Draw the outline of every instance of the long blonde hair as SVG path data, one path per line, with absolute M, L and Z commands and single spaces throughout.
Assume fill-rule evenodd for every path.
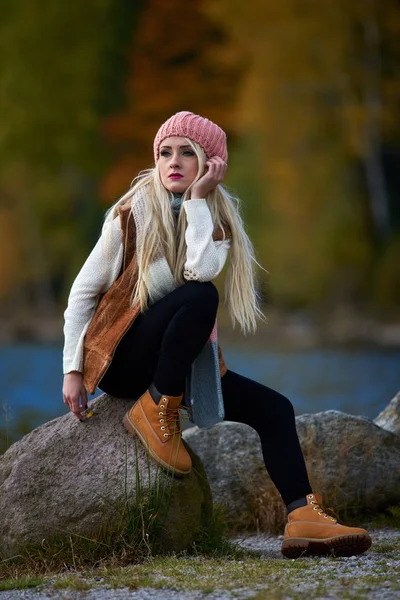
M 185 238 L 187 224 L 186 211 L 181 209 L 176 223 L 171 206 L 173 195 L 162 184 L 157 163 L 154 168 L 140 172 L 133 181 L 130 188 L 106 213 L 103 229 L 116 217 L 118 207 L 130 205 L 135 194 L 140 188 L 145 188 L 148 206 L 147 215 L 144 225 L 142 247 L 138 260 L 138 276 L 133 288 L 131 299 L 132 305 L 139 303 L 141 312 L 147 309 L 148 291 L 145 275 L 150 265 L 155 259 L 161 245 L 177 286 L 184 284 L 183 274 L 187 248 Z M 260 295 L 256 286 L 255 264 L 267 272 L 256 260 L 253 246 L 245 230 L 240 213 L 240 200 L 228 191 L 226 187 L 220 184 L 205 198 L 212 216 L 214 227 L 220 226 L 224 233 L 222 239 L 226 238 L 226 226 L 231 232 L 230 264 L 225 281 L 225 304 L 227 304 L 233 327 L 235 329 L 235 320 L 239 323 L 244 334 L 255 333 L 257 326 L 257 318 L 267 320 L 260 307 Z M 191 187 L 200 179 L 204 172 L 206 160 L 205 152 L 200 145 L 185 137 L 195 152 L 198 160 L 198 174 L 184 194 L 182 200 L 188 199 Z M 133 218 L 132 207 L 130 217 Z

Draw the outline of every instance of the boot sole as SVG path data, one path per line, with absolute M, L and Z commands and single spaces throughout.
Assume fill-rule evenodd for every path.
M 372 542 L 370 536 L 359 534 L 340 536 L 322 539 L 296 538 L 290 538 L 283 541 L 281 551 L 284 556 L 288 558 L 299 558 L 300 556 L 321 555 L 330 555 L 346 557 L 361 554 L 370 548 Z
M 132 422 L 129 417 L 129 413 L 126 413 L 123 418 L 123 424 L 126 430 L 130 433 L 137 436 L 139 438 L 148 454 L 159 464 L 163 467 L 169 472 L 174 475 L 185 476 L 190 474 L 191 470 L 185 471 L 180 470 L 165 462 L 154 452 L 140 432 Z

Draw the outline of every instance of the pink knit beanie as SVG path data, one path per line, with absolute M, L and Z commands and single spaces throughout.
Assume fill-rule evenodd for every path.
M 185 111 L 181 111 L 172 116 L 161 126 L 156 135 L 154 142 L 154 156 L 156 163 L 159 157 L 159 151 L 162 141 L 168 137 L 173 136 L 177 136 L 186 137 L 198 143 L 204 150 L 208 159 L 214 156 L 219 156 L 223 161 L 227 161 L 228 156 L 225 132 L 217 125 L 211 121 L 198 115 Z

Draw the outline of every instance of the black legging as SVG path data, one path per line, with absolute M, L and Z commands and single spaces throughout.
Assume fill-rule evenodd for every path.
M 145 313 L 140 313 L 117 347 L 111 365 L 98 385 L 100 389 L 112 395 L 123 398 L 137 398 L 147 390 L 152 380 L 159 392 L 169 395 L 178 395 L 185 390 L 185 379 L 191 364 L 208 340 L 216 318 L 219 300 L 217 288 L 210 282 L 202 283 L 190 280 L 149 307 Z M 290 401 L 284 396 L 268 387 L 232 371 L 228 370 L 221 380 L 226 420 L 248 424 L 257 431 L 260 437 L 264 461 L 269 474 L 281 495 L 286 505 L 312 492 L 297 434 L 293 407 Z

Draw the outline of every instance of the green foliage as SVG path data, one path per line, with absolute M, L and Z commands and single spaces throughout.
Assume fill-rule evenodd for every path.
M 71 282 L 94 243 L 100 230 L 102 210 L 98 202 L 97 179 L 106 166 L 109 152 L 101 138 L 101 120 L 104 112 L 121 104 L 122 79 L 126 61 L 120 60 L 121 67 L 116 68 L 113 62 L 120 58 L 134 22 L 139 3 L 132 9 L 125 0 L 91 0 L 83 4 L 17 0 L 2 11 L 0 26 L 0 109 L 0 131 L 2 141 L 0 152 L 1 198 L 11 211 L 20 228 L 13 234 L 13 245 L 4 247 L 9 255 L 18 254 L 17 279 L 11 279 L 0 263 L 0 274 L 5 290 L 0 290 L 0 300 L 14 293 L 12 310 L 29 310 L 33 305 L 37 312 L 54 311 L 65 302 Z
M 53 589 L 71 589 L 79 591 L 86 591 L 92 587 L 90 584 L 79 577 L 75 575 L 60 577 L 53 585 Z
M 32 576 L 27 575 L 27 576 L 18 577 L 2 580 L 0 578 L 0 591 L 18 589 L 27 589 L 31 588 L 36 587 L 44 582 L 44 577 Z
M 99 124 L 98 116 L 93 109 L 98 91 L 99 74 L 101 70 L 102 46 L 107 35 L 108 22 L 107 18 L 112 0 L 91 0 L 82 5 L 71 3 L 53 3 L 49 0 L 39 1 L 16 0 L 3 11 L 0 27 L 0 69 L 2 73 L 0 92 L 0 113 L 8 117 L 2 124 L 1 163 L 23 161 L 33 165 L 59 166 L 64 162 L 73 164 L 77 162 L 93 165 L 93 143 Z

